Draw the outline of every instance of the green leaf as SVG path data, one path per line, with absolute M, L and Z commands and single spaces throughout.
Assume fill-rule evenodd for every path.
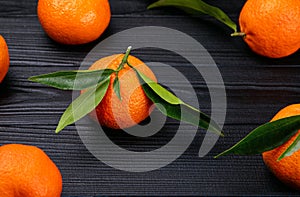
M 251 132 L 244 138 L 235 145 L 216 156 L 215 158 L 232 153 L 232 154 L 243 155 L 247 155 L 260 154 L 266 151 L 271 150 L 281 145 L 291 138 L 294 134 L 295 135 L 300 128 L 300 115 L 296 116 L 293 116 L 281 119 L 271 122 L 265 124 L 258 127 Z
M 182 9 L 185 11 L 191 12 L 196 13 L 194 12 L 203 13 L 212 16 L 232 29 L 233 29 L 235 33 L 237 30 L 237 25 L 231 20 L 227 14 L 226 14 L 220 9 L 216 7 L 210 5 L 206 3 L 201 0 L 160 0 L 148 6 L 148 9 L 156 8 L 157 7 L 170 6 L 174 6 Z
M 116 77 L 113 84 L 113 88 L 115 93 L 119 99 L 119 100 L 123 100 L 121 98 L 120 89 L 120 85 L 119 78 L 117 75 Z
M 154 103 L 155 103 L 157 108 L 165 115 L 172 118 L 177 120 L 186 122 L 207 130 L 217 133 L 219 135 L 223 136 L 223 135 L 217 124 L 212 121 L 208 116 L 198 110 L 195 110 L 191 108 L 187 107 L 187 105 L 183 104 L 177 104 L 175 105 L 168 102 L 158 95 L 149 85 L 145 83 L 142 86 L 148 98 Z
M 200 111 L 190 106 L 182 101 L 173 94 L 143 74 L 133 67 L 132 67 L 136 72 L 141 81 L 142 87 L 147 96 L 156 106 L 163 114 L 167 116 L 177 120 L 186 122 L 207 130 L 217 133 L 219 135 L 223 136 L 222 132 L 218 125 L 208 116 Z
M 50 86 L 56 88 L 64 90 L 82 90 L 93 86 L 97 84 L 108 77 L 109 76 L 115 71 L 111 69 L 106 69 L 102 70 L 88 70 L 66 71 L 62 71 L 46 74 L 30 77 L 29 80 L 35 82 Z
M 183 104 L 183 100 L 182 102 L 180 99 L 170 92 L 157 83 L 153 81 L 141 72 L 140 72 L 136 69 L 135 69 L 138 74 L 144 82 L 148 84 L 154 92 L 158 95 L 164 100 L 171 104 L 175 104 L 173 105 L 179 104 Z
M 93 87 L 88 89 L 87 91 L 82 94 L 70 104 L 62 116 L 56 129 L 56 133 L 58 133 L 62 130 L 67 126 L 71 124 L 72 124 L 86 115 L 92 111 L 101 101 L 105 95 L 107 91 L 110 81 L 110 76 L 97 85 Z
M 300 149 L 300 133 L 297 137 L 289 147 L 279 156 L 278 161 L 279 161 L 284 158 L 292 155 L 292 154 Z

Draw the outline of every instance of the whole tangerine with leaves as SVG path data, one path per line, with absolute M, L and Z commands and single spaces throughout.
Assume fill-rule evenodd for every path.
M 289 186 L 294 188 L 300 190 L 300 150 L 296 151 L 290 156 L 285 157 L 278 161 L 278 159 L 283 152 L 295 141 L 296 137 L 300 134 L 300 129 L 295 135 L 282 145 L 272 150 L 265 152 L 262 154 L 264 162 L 277 178 Z M 286 107 L 281 110 L 275 115 L 271 121 L 273 121 L 291 116 L 300 115 L 300 104 L 294 104 Z
M 135 71 L 126 63 L 123 68 L 119 71 L 118 75 L 120 87 L 120 92 L 121 100 L 117 95 L 114 90 L 113 84 L 116 77 L 115 73 L 111 74 L 110 83 L 106 93 L 104 97 L 100 103 L 91 114 L 92 117 L 98 120 L 101 125 L 109 128 L 118 129 L 122 129 L 131 127 L 139 123 L 147 118 L 153 109 L 153 104 L 151 100 L 147 97 L 142 87 Z M 113 70 L 117 70 L 122 61 L 124 54 L 118 54 L 106 57 L 105 57 L 95 62 L 88 70 L 99 70 L 108 68 Z M 155 75 L 147 65 L 139 59 L 129 54 L 127 62 L 130 62 L 130 65 L 137 69 L 153 81 L 157 82 Z
M 234 36 L 239 35 L 243 36 L 244 40 L 255 53 L 272 58 L 281 58 L 292 54 L 300 48 L 300 1 L 296 0 L 247 0 L 241 11 L 239 18 L 239 23 L 241 32 L 231 34 Z
M 70 45 L 83 44 L 91 42 L 97 39 L 105 30 L 108 26 L 111 18 L 111 14 L 109 2 L 108 0 L 65 0 L 61 1 L 55 0 L 39 0 L 37 10 L 39 20 L 43 28 L 48 35 L 54 40 L 60 43 Z
M 8 144 L 0 147 L 0 196 L 3 197 L 60 197 L 62 190 L 62 177 L 59 170 L 52 160 L 47 156 L 45 152 L 38 148 L 34 146 L 25 145 L 17 144 Z
M 6 42 L 4 38 L 0 35 L 0 55 L 1 53 L 0 58 L 0 83 L 2 82 L 6 75 L 8 71 L 10 62 L 8 47 Z

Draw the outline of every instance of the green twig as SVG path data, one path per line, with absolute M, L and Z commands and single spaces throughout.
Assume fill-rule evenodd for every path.
M 116 71 L 117 73 L 124 68 L 125 64 L 126 64 L 130 53 L 132 48 L 132 46 L 129 46 L 127 49 L 125 54 L 117 70 Z

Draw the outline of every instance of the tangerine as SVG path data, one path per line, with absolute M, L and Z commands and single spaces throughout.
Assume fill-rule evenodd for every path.
M 295 135 L 282 145 L 272 150 L 265 152 L 262 154 L 264 162 L 277 178 L 286 184 L 290 186 L 299 190 L 300 188 L 300 150 L 296 151 L 290 156 L 284 158 L 279 161 L 276 161 L 282 153 L 293 143 L 296 138 L 300 133 L 300 129 Z M 286 107 L 281 110 L 275 115 L 271 121 L 274 121 L 283 118 L 296 115 L 300 115 L 300 104 L 294 104 Z
M 241 33 L 235 33 L 232 35 L 242 35 L 245 41 L 253 51 L 260 55 L 272 58 L 279 58 L 287 56 L 297 51 L 300 47 L 300 0 L 247 0 L 241 11 L 239 18 L 239 22 Z
M 0 147 L 0 193 L 1 197 L 60 197 L 62 190 L 62 178 L 60 172 L 56 166 L 46 154 L 40 149 L 34 146 L 23 145 L 19 144 L 8 144 Z
M 43 28 L 48 35 L 54 40 L 60 43 L 65 44 L 73 45 L 80 44 L 84 44 L 96 40 L 105 30 L 109 24 L 111 17 L 110 6 L 108 0 L 66 0 L 62 1 L 56 0 L 39 0 L 37 10 L 39 20 Z
M 8 47 L 4 38 L 0 35 L 0 54 L 1 52 L 0 59 L 0 83 L 2 82 L 8 71 L 10 62 L 9 55 Z
M 114 91 L 113 84 L 116 77 L 114 72 L 111 76 L 110 83 L 107 91 L 103 99 L 100 103 L 91 114 L 93 118 L 98 120 L 100 124 L 106 127 L 115 129 L 119 129 L 131 127 L 139 123 L 148 117 L 152 110 L 153 103 L 146 95 L 144 91 L 134 70 L 126 64 L 125 65 L 118 75 L 120 84 L 120 89 L 121 101 L 118 97 Z M 102 58 L 94 63 L 88 70 L 92 70 L 103 69 L 108 68 L 116 70 L 119 66 L 125 54 L 118 54 Z M 129 63 L 141 72 L 154 81 L 157 81 L 156 77 L 149 67 L 145 64 L 139 59 L 133 56 L 129 55 L 128 60 Z

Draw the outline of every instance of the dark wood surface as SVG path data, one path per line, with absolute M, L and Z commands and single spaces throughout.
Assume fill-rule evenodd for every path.
M 11 62 L 9 73 L 0 87 L 0 144 L 19 143 L 35 145 L 43 149 L 54 161 L 60 169 L 63 176 L 63 196 L 131 195 L 300 195 L 281 183 L 271 174 L 265 166 L 260 155 L 243 157 L 235 156 L 228 156 L 213 160 L 213 156 L 232 145 L 257 126 L 270 120 L 273 115 L 281 108 L 289 104 L 298 103 L 300 96 L 300 56 L 299 52 L 289 57 L 277 60 L 264 58 L 252 53 L 243 41 L 238 38 L 231 38 L 229 29 L 208 16 L 191 17 L 178 10 L 169 8 L 146 11 L 146 6 L 154 1 L 148 0 L 110 0 L 112 12 L 112 18 L 110 26 L 100 39 L 92 43 L 81 46 L 65 46 L 57 44 L 48 38 L 41 28 L 36 15 L 36 0 L 0 0 L 0 32 L 5 38 L 9 47 Z M 209 52 L 217 64 L 224 79 L 226 88 L 228 107 L 224 129 L 226 136 L 219 140 L 211 152 L 202 159 L 197 156 L 200 144 L 205 133 L 200 130 L 190 147 L 184 154 L 171 164 L 158 170 L 144 173 L 135 173 L 125 172 L 111 168 L 95 158 L 86 148 L 79 137 L 74 125 L 68 127 L 58 135 L 53 133 L 61 115 L 72 99 L 72 93 L 58 90 L 29 82 L 27 78 L 34 75 L 61 70 L 73 70 L 79 67 L 84 58 L 93 47 L 103 39 L 120 31 L 135 27 L 148 25 L 163 26 L 179 30 L 191 36 L 200 42 Z M 196 76 L 185 62 L 171 54 L 161 52 L 135 52 L 142 60 L 151 60 L 156 59 L 174 66 L 182 71 L 193 85 L 200 99 L 199 105 L 203 111 L 210 113 L 210 99 L 205 83 L 201 77 Z M 237 22 L 239 12 L 245 1 L 236 1 L 232 3 L 211 0 L 210 3 L 217 5 L 224 10 Z M 177 122 L 169 119 L 165 131 L 158 134 L 153 143 L 147 140 L 147 147 L 155 148 L 163 142 L 170 140 L 174 134 L 171 128 Z M 142 142 L 136 143 L 136 139 L 128 138 L 123 133 L 109 135 L 114 142 L 130 149 L 137 144 L 143 149 Z

